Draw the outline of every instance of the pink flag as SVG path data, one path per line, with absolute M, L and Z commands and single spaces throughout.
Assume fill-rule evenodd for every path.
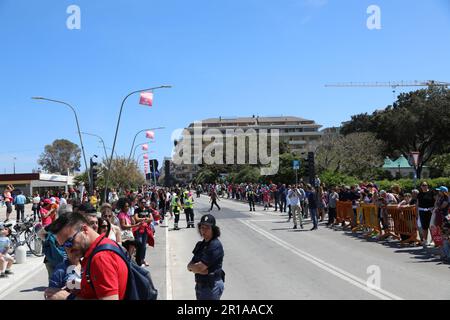
M 153 139 L 154 139 L 154 135 L 155 135 L 153 131 L 146 131 L 146 138 Z
M 148 149 L 148 144 L 144 144 L 143 146 L 142 144 L 142 149 L 143 151 L 147 151 Z
M 146 159 L 148 159 L 148 154 L 144 154 L 143 158 Z
M 152 106 L 153 100 L 153 92 L 142 92 L 140 95 L 140 99 L 139 104 L 144 105 Z

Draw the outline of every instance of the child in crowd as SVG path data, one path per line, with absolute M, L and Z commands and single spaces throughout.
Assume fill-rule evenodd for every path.
M 14 273 L 11 270 L 12 264 L 14 263 L 14 259 L 8 254 L 8 251 L 11 245 L 11 241 L 8 237 L 9 233 L 10 232 L 8 228 L 6 228 L 4 224 L 0 224 L 0 278 L 4 278 L 9 277 L 7 276 Z
M 66 290 L 70 292 L 74 296 L 80 290 L 81 278 L 81 264 L 79 259 L 75 256 L 66 251 L 67 257 L 64 261 L 56 266 L 51 277 L 49 281 L 49 288 L 58 288 Z

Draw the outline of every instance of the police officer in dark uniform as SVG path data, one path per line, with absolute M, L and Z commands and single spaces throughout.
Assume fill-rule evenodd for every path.
M 220 237 L 220 230 L 216 223 L 215 217 L 210 214 L 205 214 L 201 219 L 198 225 L 199 232 L 203 238 L 203 241 L 199 241 L 196 245 L 193 251 L 194 256 L 189 264 L 188 263 L 187 269 L 195 274 L 195 278 L 196 284 L 195 288 L 197 300 L 220 300 L 222 294 L 224 290 L 224 286 L 225 274 L 222 268 L 224 253 L 223 247 L 218 237 Z
M 255 202 L 256 194 L 252 186 L 250 185 L 248 190 L 247 193 L 247 197 L 250 208 L 250 211 L 255 211 Z

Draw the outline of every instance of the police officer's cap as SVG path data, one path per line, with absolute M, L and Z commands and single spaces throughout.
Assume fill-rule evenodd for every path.
M 203 215 L 200 221 L 200 224 L 206 224 L 204 225 L 214 226 L 216 225 L 216 221 L 214 216 L 210 214 L 205 214 L 207 215 Z

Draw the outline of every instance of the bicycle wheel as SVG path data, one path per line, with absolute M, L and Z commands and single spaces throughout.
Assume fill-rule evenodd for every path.
M 8 254 L 13 255 L 15 253 L 15 249 L 19 246 L 19 242 L 17 238 L 16 237 L 12 235 L 10 238 L 11 244 L 8 251 Z
M 35 233 L 31 233 L 27 238 L 26 241 L 27 245 L 29 248 L 32 254 L 38 257 L 40 257 L 44 255 L 43 252 L 43 242 L 41 238 Z

